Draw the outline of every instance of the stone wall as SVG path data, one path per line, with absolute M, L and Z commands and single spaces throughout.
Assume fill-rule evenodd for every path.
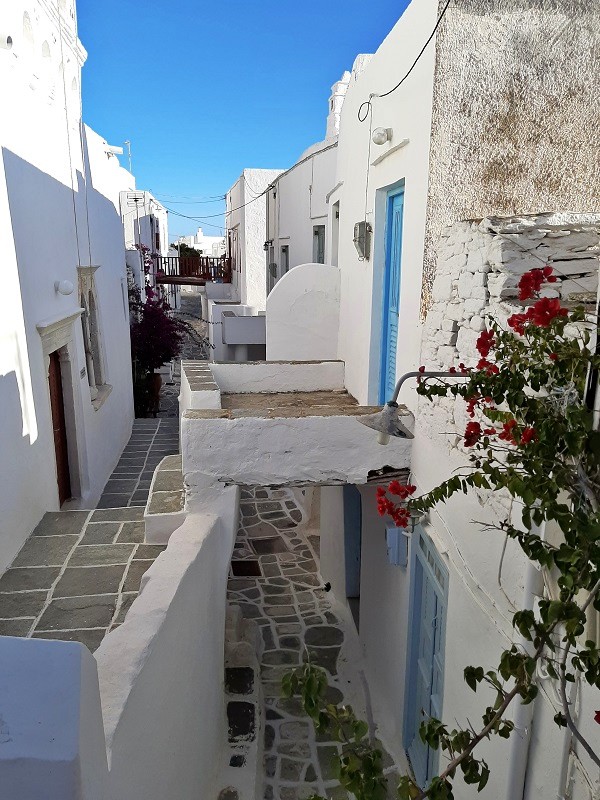
M 584 302 L 592 309 L 596 300 L 600 246 L 600 214 L 558 213 L 460 222 L 445 229 L 438 243 L 436 276 L 432 290 L 432 302 L 423 331 L 421 363 L 428 369 L 443 369 L 463 363 L 472 367 L 480 358 L 475 346 L 479 333 L 486 327 L 486 318 L 492 317 L 501 323 L 521 308 L 517 286 L 520 276 L 529 269 L 552 265 L 558 278 L 557 282 L 548 286 L 542 293 L 570 304 Z M 422 401 L 419 405 L 419 422 L 429 437 L 463 429 L 466 419 L 463 401 L 450 398 L 435 398 L 434 402 Z M 457 434 L 454 445 L 460 442 Z

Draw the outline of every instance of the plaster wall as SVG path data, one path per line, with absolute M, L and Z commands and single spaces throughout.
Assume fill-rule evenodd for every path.
M 238 248 L 236 270 L 233 274 L 232 279 L 241 303 L 254 307 L 258 311 L 264 311 L 266 303 L 266 268 L 264 246 L 266 231 L 266 202 L 263 193 L 269 184 L 280 174 L 281 170 L 271 169 L 244 169 L 242 175 L 226 195 L 226 203 L 227 210 L 226 221 L 227 231 L 237 228 Z
M 389 189 L 405 186 L 401 276 L 401 292 L 397 360 L 397 374 L 416 368 L 419 356 L 420 330 L 418 308 L 414 298 L 420 294 L 425 227 L 434 61 L 434 51 L 431 47 L 426 50 L 410 76 L 397 91 L 386 98 L 372 98 L 372 113 L 363 123 L 358 120 L 359 107 L 370 95 L 386 92 L 409 68 L 435 25 L 437 2 L 428 0 L 410 4 L 398 22 L 355 80 L 348 87 L 342 109 L 337 154 L 336 189 L 329 196 L 330 237 L 325 260 L 330 263 L 336 252 L 341 271 L 339 357 L 346 361 L 346 387 L 362 403 L 376 402 L 379 381 L 386 218 L 386 194 Z M 353 244 L 354 224 L 365 219 L 373 227 L 373 242 L 369 259 L 361 261 Z M 381 147 L 372 143 L 370 131 L 378 127 L 392 128 L 392 140 Z M 331 219 L 339 210 L 339 220 Z M 406 146 L 396 147 L 406 139 Z M 338 242 L 333 241 L 334 230 Z
M 303 360 L 336 359 L 338 349 L 340 269 L 330 265 L 306 263 L 299 266 L 282 277 L 267 298 L 266 330 L 267 360 Z
M 171 535 L 168 546 L 144 576 L 142 590 L 132 605 L 123 624 L 106 637 L 96 654 L 109 763 L 109 800 L 163 800 L 173 794 L 174 786 L 180 800 L 193 800 L 215 793 L 217 775 L 226 738 L 223 685 L 224 665 L 224 642 L 227 574 L 237 526 L 237 491 L 230 489 L 225 492 L 228 512 L 216 516 L 211 513 L 189 515 L 183 525 Z
M 538 213 L 540 209 L 566 209 L 576 212 L 590 212 L 598 209 L 600 176 L 597 152 L 596 114 L 593 99 L 599 88 L 600 60 L 600 8 L 595 0 L 515 0 L 470 0 L 449 7 L 435 40 L 435 67 L 423 306 L 428 308 L 435 269 L 436 242 L 444 227 L 459 220 Z
M 25 4 L 18 2 L 7 11 L 7 30 L 16 30 L 12 51 L 0 50 L 0 74 L 5 105 L 19 109 L 19 115 L 2 115 L 0 122 L 0 241 L 6 309 L 1 322 L 0 392 L 4 418 L 1 435 L 0 452 L 4 455 L 0 496 L 0 570 L 10 562 L 45 511 L 59 508 L 47 376 L 48 364 L 37 325 L 72 318 L 66 339 L 63 381 L 68 420 L 71 483 L 81 506 L 94 503 L 128 438 L 133 417 L 127 311 L 124 304 L 123 283 L 125 276 L 123 232 L 115 199 L 120 182 L 127 178 L 116 159 L 107 157 L 104 140 L 80 124 L 79 68 L 86 54 L 74 34 L 74 22 L 65 6 L 68 19 L 62 18 L 63 53 L 58 46 L 59 28 L 56 12 L 45 5 L 32 23 L 33 45 L 29 45 L 21 35 Z M 65 297 L 54 290 L 54 281 L 67 280 L 78 286 L 77 265 L 100 265 L 95 275 L 105 380 L 113 389 L 104 393 L 102 404 L 92 404 L 87 378 L 81 324 L 77 317 L 80 301 L 78 290 Z M 57 36 L 44 67 L 57 72 L 54 95 L 46 82 L 39 80 L 38 56 L 46 37 Z M 68 69 L 61 67 L 61 55 L 69 60 Z M 67 91 L 67 119 L 63 108 Z
M 254 314 L 256 310 L 252 307 L 238 302 L 227 303 L 222 300 L 216 301 L 210 299 L 207 301 L 208 317 L 208 335 L 210 346 L 210 356 L 211 360 L 228 360 L 229 353 L 229 349 L 227 344 L 223 342 L 222 321 L 222 316 L 225 311 L 232 311 L 238 315 L 249 316 Z

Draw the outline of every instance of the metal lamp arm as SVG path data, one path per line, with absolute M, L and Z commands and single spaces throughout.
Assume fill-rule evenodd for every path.
M 443 377 L 466 378 L 469 376 L 457 372 L 439 371 L 412 371 L 406 373 L 400 377 L 396 384 L 392 398 L 388 401 L 387 405 L 397 405 L 398 396 L 403 385 L 408 379 L 416 377 L 426 378 L 435 377 Z

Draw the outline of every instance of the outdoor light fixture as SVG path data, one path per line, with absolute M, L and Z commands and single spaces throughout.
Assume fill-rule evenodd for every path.
M 264 242 L 263 248 L 266 253 L 269 249 L 269 247 L 273 245 L 273 241 L 272 239 Z
M 389 128 L 378 127 L 373 131 L 372 136 L 372 140 L 374 144 L 378 145 L 382 145 L 389 141 L 391 141 L 393 133 L 393 129 Z
M 400 390 L 405 381 L 413 377 L 428 378 L 443 377 L 465 378 L 469 376 L 454 372 L 430 372 L 413 371 L 404 374 L 397 382 L 392 397 L 380 411 L 374 414 L 360 417 L 358 422 L 379 432 L 378 443 L 384 445 L 388 444 L 391 436 L 410 439 L 414 438 L 412 433 L 400 422 L 399 416 L 413 416 L 410 411 L 400 415 L 397 401 Z
M 358 254 L 361 259 L 369 259 L 370 252 L 372 227 L 367 221 L 359 221 L 354 226 L 354 236 L 353 241 Z
M 74 284 L 66 279 L 61 281 L 55 281 L 54 286 L 56 292 L 62 295 L 67 296 L 72 294 L 74 290 Z

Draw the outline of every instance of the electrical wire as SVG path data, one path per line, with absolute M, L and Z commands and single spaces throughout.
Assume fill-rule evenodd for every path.
M 247 202 L 237 207 L 218 214 L 207 215 L 203 217 L 193 216 L 181 214 L 165 206 L 166 209 L 172 213 L 190 219 L 200 221 L 207 219 L 215 218 L 223 216 L 223 214 L 228 215 L 249 205 L 265 195 L 270 187 L 268 187 L 258 195 Z
M 435 34 L 450 4 L 450 0 L 447 0 L 430 35 L 411 66 L 404 76 L 399 80 L 397 84 L 388 91 L 382 94 L 370 94 L 368 99 L 361 104 L 357 112 L 358 120 L 363 123 L 366 120 L 372 105 L 372 97 L 382 98 L 387 97 L 397 90 L 409 76 L 416 66 Z M 366 106 L 366 112 L 362 112 Z
M 195 201 L 185 200 L 167 200 L 163 198 L 159 195 L 155 195 L 163 202 L 168 202 L 172 204 L 185 204 L 189 205 L 202 204 L 207 204 L 219 202 L 225 200 L 226 195 L 222 195 L 217 198 L 210 200 L 199 200 Z

